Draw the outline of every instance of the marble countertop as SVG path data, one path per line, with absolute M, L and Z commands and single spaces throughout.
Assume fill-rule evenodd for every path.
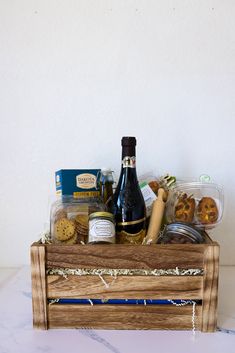
M 149 353 L 157 352 L 192 353 L 196 352 L 217 353 L 227 352 L 231 353 L 235 351 L 235 303 L 234 299 L 235 287 L 235 267 L 220 267 L 218 325 L 223 330 L 215 333 L 205 333 L 197 332 L 194 336 L 191 331 L 155 331 L 151 330 L 147 331 L 93 330 L 53 330 L 43 331 L 33 330 L 32 325 L 31 292 L 30 267 L 23 267 L 16 269 L 0 269 L 0 353 L 45 353 L 49 352 L 62 353 L 133 353 L 142 353 L 146 351 Z

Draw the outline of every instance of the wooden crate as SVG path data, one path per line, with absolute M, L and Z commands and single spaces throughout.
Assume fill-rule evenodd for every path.
M 192 329 L 192 305 L 176 306 L 172 304 L 166 305 L 122 305 L 102 304 L 98 305 L 74 304 L 48 304 L 49 300 L 55 298 L 119 299 L 171 299 L 198 300 L 201 304 L 196 304 L 196 329 L 205 332 L 212 332 L 216 330 L 217 318 L 218 273 L 219 261 L 219 245 L 208 238 L 207 244 L 185 244 L 135 245 L 62 245 L 33 243 L 31 249 L 33 324 L 34 328 L 42 329 L 55 328 L 85 328 L 108 329 L 164 329 L 183 330 Z M 47 269 L 63 268 L 76 269 L 139 269 L 151 270 L 156 269 L 176 269 L 203 269 L 203 274 L 194 276 L 168 275 L 161 276 L 137 275 L 121 275 L 114 281 L 111 276 L 104 276 L 105 280 L 112 283 L 107 289 L 98 275 L 86 275 L 82 276 L 70 275 L 66 278 L 60 275 L 47 275 Z

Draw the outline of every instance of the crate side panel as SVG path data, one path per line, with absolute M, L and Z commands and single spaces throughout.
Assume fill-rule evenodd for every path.
M 202 299 L 202 290 L 203 276 L 119 276 L 115 279 L 110 276 L 102 276 L 106 283 L 106 286 L 98 276 L 69 276 L 65 278 L 61 276 L 49 275 L 47 278 L 47 292 L 48 298 L 75 298 L 108 299 Z
M 188 330 L 192 329 L 192 306 L 177 307 L 172 305 L 158 305 L 154 306 L 134 305 L 96 305 L 92 306 L 86 305 L 63 305 L 56 304 L 49 306 L 48 311 L 49 321 L 48 319 L 49 328 L 83 328 L 106 329 L 153 329 Z M 199 329 L 201 322 L 201 306 L 197 305 L 196 310 L 196 329 Z
M 205 254 L 204 276 L 203 287 L 203 295 L 202 318 L 202 325 L 201 330 L 204 332 L 212 332 L 216 331 L 217 327 L 217 314 L 218 292 L 218 287 L 219 265 L 219 245 L 215 246 L 209 246 Z
M 106 246 L 100 245 L 78 245 L 68 246 L 56 245 L 47 245 L 47 268 L 56 268 L 60 267 L 69 268 L 92 268 L 133 269 L 157 269 L 162 268 L 166 269 L 173 268 L 203 268 L 203 256 L 208 244 L 199 244 L 195 245 L 191 244 L 179 244 L 181 245 L 164 244 L 147 246 L 139 245 L 110 245 Z
M 33 319 L 33 324 L 34 328 L 43 329 L 47 329 L 47 308 L 46 289 L 46 285 L 45 262 L 45 246 L 36 244 L 31 246 L 31 271 L 32 293 Z

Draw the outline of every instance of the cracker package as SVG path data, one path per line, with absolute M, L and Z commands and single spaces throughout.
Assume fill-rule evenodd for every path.
M 56 194 L 63 197 L 70 195 L 75 198 L 82 198 L 97 197 L 100 193 L 99 188 L 98 181 L 100 174 L 101 169 L 61 169 L 55 173 L 56 185 Z

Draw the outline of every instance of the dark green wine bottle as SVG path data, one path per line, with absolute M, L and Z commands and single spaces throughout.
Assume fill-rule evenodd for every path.
M 117 241 L 119 243 L 141 244 L 146 234 L 146 211 L 145 204 L 139 185 L 136 172 L 136 152 L 135 154 L 136 141 L 136 137 L 122 137 L 122 164 L 120 176 L 113 200 L 113 212 L 115 216 Z

